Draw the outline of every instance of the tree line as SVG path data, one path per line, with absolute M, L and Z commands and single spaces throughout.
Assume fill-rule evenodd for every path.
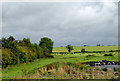
M 55 58 L 51 55 L 52 51 L 54 42 L 49 38 L 45 37 L 41 38 L 41 41 L 40 39 L 39 44 L 36 43 L 32 44 L 29 38 L 24 38 L 21 40 L 14 40 L 16 39 L 12 36 L 11 36 L 8 38 L 3 37 L 1 41 L 0 39 L 1 43 L 2 49 L 2 68 L 5 68 L 9 66 L 9 65 L 13 65 L 21 63 L 28 63 L 33 61 L 37 59 L 44 58 Z

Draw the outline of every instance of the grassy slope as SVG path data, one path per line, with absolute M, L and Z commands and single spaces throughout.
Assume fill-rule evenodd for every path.
M 118 50 L 118 46 L 85 46 L 87 47 L 79 46 L 74 46 L 73 48 L 75 49 L 71 51 L 74 52 L 81 51 L 82 48 L 85 48 L 87 52 L 88 51 L 107 51 L 114 50 Z M 53 52 L 59 52 L 60 51 L 67 52 L 67 51 L 66 47 L 54 47 L 53 50 Z
M 13 78 L 14 76 L 18 76 L 23 74 L 22 69 L 27 69 L 25 70 L 30 71 L 34 69 L 34 68 L 38 68 L 51 63 L 60 61 L 71 62 L 81 62 L 94 61 L 98 61 L 106 59 L 106 60 L 117 61 L 118 59 L 117 53 L 113 53 L 116 55 L 112 57 L 107 56 L 107 57 L 102 56 L 105 54 L 99 54 L 93 53 L 97 56 L 96 57 L 92 57 L 86 58 L 86 55 L 88 54 L 78 54 L 80 53 L 76 54 L 70 55 L 72 54 L 64 55 L 53 55 L 56 57 L 53 59 L 48 58 L 50 59 L 40 59 L 37 61 L 27 64 L 21 64 L 13 66 L 11 66 L 3 71 L 2 74 L 3 72 L 2 77 L 5 78 Z M 74 47 L 74 50 L 72 51 L 78 51 L 82 49 L 83 48 L 85 48 L 87 51 L 92 50 L 90 51 L 97 50 L 106 50 L 104 51 L 109 50 L 114 50 L 119 48 L 116 46 L 88 46 L 86 47 Z M 55 51 L 66 51 L 68 50 L 64 47 L 56 47 L 52 50 Z M 64 58 L 66 57 L 77 57 L 75 58 Z
M 72 63 L 77 62 L 81 62 L 94 61 L 98 61 L 106 59 L 107 60 L 113 61 L 117 61 L 118 59 L 117 53 L 113 53 L 116 54 L 112 57 L 108 56 L 104 57 L 103 55 L 105 54 L 98 54 L 94 53 L 94 55 L 97 57 L 88 57 L 87 59 L 86 55 L 88 54 L 83 54 L 77 53 L 79 54 L 74 54 L 70 55 L 72 54 L 64 55 L 53 55 L 56 57 L 52 59 L 48 58 L 50 59 L 40 59 L 37 61 L 27 64 L 21 64 L 13 66 L 12 65 L 9 69 L 5 69 L 3 72 L 3 73 L 2 77 L 5 78 L 13 78 L 14 76 L 18 76 L 23 74 L 22 69 L 27 69 L 25 70 L 30 71 L 34 69 L 34 68 L 38 68 L 51 63 L 60 61 L 69 62 L 74 62 Z M 77 57 L 75 58 L 68 58 L 69 57 Z M 66 56 L 67 58 L 65 58 Z

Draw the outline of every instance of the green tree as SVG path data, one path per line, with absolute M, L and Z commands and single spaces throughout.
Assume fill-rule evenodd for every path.
M 72 49 L 73 51 L 73 46 L 69 45 L 67 45 L 66 48 L 67 48 L 69 53 L 71 52 Z
M 2 37 L 2 47 L 6 48 L 7 46 L 7 42 L 6 38 Z
M 42 58 L 44 54 L 43 53 L 43 48 L 42 48 L 38 45 L 36 43 L 34 44 L 33 45 L 33 46 L 36 50 L 37 58 Z
M 97 46 L 102 46 L 99 44 L 97 44 Z
M 23 41 L 26 46 L 31 47 L 31 43 L 29 38 L 23 38 Z
M 18 45 L 20 46 L 24 46 L 24 42 L 22 40 L 18 40 Z
M 49 51 L 49 53 L 52 53 L 53 45 L 54 42 L 49 38 L 45 37 L 40 39 L 42 40 L 39 42 L 39 46 L 43 48 L 47 47 Z
M 14 41 L 16 39 L 12 36 L 10 36 L 7 40 L 10 42 Z
M 2 49 L 2 68 L 5 68 L 12 63 L 12 59 L 11 54 L 12 52 L 8 49 L 4 48 L 6 49 Z

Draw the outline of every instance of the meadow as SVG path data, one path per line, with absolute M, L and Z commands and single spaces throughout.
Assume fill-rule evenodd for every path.
M 55 57 L 53 58 L 42 58 L 38 59 L 33 62 L 27 63 L 28 64 L 24 63 L 23 63 L 15 65 L 11 65 L 4 69 L 3 69 L 2 73 L 2 77 L 3 79 L 18 78 L 22 78 L 18 76 L 20 76 L 24 75 L 30 72 L 37 70 L 39 68 L 43 67 L 43 66 L 58 62 L 63 62 L 68 63 L 66 62 L 75 63 L 80 63 L 92 61 L 100 61 L 104 60 L 113 61 L 119 61 L 118 58 L 118 52 L 112 52 L 110 53 L 114 55 L 112 56 L 105 56 L 103 55 L 107 53 L 108 55 L 109 53 L 110 52 L 106 52 L 102 53 L 82 53 L 68 54 L 62 55 L 64 54 L 51 54 Z M 87 46 L 89 47 L 84 47 L 87 50 L 103 50 L 107 51 L 112 50 L 118 50 L 118 46 L 98 46 L 100 47 L 96 46 Z M 53 52 L 60 51 L 67 51 L 65 47 L 55 47 L 54 49 L 53 47 Z M 74 50 L 72 51 L 77 51 L 81 49 L 82 48 L 84 48 L 82 47 L 74 47 Z M 86 56 L 91 55 L 93 56 L 88 57 Z M 29 78 L 31 77 L 26 77 Z
M 82 51 L 80 50 L 84 48 L 86 51 L 107 51 L 114 50 L 118 50 L 118 46 L 85 46 L 87 47 L 81 46 L 74 46 L 73 49 L 75 49 L 71 51 L 74 52 Z M 68 52 L 66 47 L 54 47 L 53 50 L 53 52 Z

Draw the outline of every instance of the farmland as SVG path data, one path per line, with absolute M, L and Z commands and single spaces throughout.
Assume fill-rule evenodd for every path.
M 30 78 L 30 77 L 26 76 L 30 73 L 31 73 L 31 76 L 33 75 L 34 76 L 34 71 L 38 71 L 38 69 L 42 68 L 44 66 L 58 62 L 58 64 L 62 62 L 66 64 L 66 63 L 70 62 L 68 63 L 73 63 L 73 64 L 86 62 L 93 61 L 100 61 L 104 60 L 113 61 L 119 61 L 118 58 L 118 52 L 112 52 L 110 53 L 114 56 L 105 56 L 103 55 L 107 53 L 108 55 L 109 53 L 110 52 L 105 52 L 103 53 L 83 53 L 67 54 L 63 55 L 59 54 L 51 54 L 55 57 L 53 58 L 42 58 L 38 59 L 33 62 L 31 62 L 26 64 L 22 63 L 18 65 L 12 65 L 4 69 L 2 73 L 3 73 L 2 75 L 3 79 L 16 78 Z M 112 50 L 118 50 L 118 46 L 98 46 L 100 47 L 94 46 L 87 46 L 89 47 L 84 47 L 87 50 L 91 51 L 92 50 L 96 50 L 94 51 L 98 50 L 102 51 L 103 50 L 107 51 Z M 66 51 L 68 50 L 64 47 L 55 47 L 54 49 L 53 47 L 53 52 L 60 51 Z M 74 50 L 72 51 L 77 51 L 81 49 L 82 48 L 84 48 L 82 47 L 74 47 Z M 91 55 L 93 56 L 88 57 L 86 56 Z M 35 77 L 38 78 L 39 78 L 39 76 Z M 32 78 L 34 77 L 31 77 Z
M 80 50 L 84 48 L 86 51 L 107 51 L 114 50 L 118 50 L 118 46 L 85 46 L 87 47 L 81 46 L 74 46 L 73 48 L 75 49 L 71 51 L 74 52 L 82 51 Z M 67 48 L 65 47 L 54 47 L 53 50 L 53 52 L 67 52 Z

